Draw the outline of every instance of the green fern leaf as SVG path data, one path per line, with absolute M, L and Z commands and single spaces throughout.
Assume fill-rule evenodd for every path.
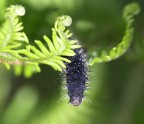
M 78 48 L 81 46 L 79 45 L 74 45 L 78 42 L 73 40 L 72 41 L 71 43 L 70 40 L 66 38 L 62 41 L 55 30 L 56 29 L 52 29 L 53 33 L 52 34 L 53 43 L 47 36 L 44 36 L 44 39 L 47 45 L 46 47 L 41 41 L 37 40 L 35 42 L 38 46 L 40 49 L 40 50 L 34 46 L 30 45 L 27 46 L 27 49 L 24 49 L 15 51 L 15 53 L 20 54 L 18 55 L 22 54 L 26 57 L 23 57 L 23 60 L 27 60 L 25 61 L 31 60 L 28 62 L 37 62 L 42 64 L 46 64 L 51 66 L 55 69 L 59 71 L 62 71 L 62 68 L 66 68 L 64 62 L 69 62 L 71 61 L 66 58 L 62 57 L 63 56 L 71 56 L 75 55 L 74 51 L 73 50 L 74 48 Z M 63 35 L 65 35 L 64 32 Z M 22 59 L 21 57 L 20 59 Z
M 17 46 L 17 43 L 24 42 L 28 43 L 28 40 L 24 32 L 21 32 L 23 28 L 22 24 L 23 23 L 19 22 L 18 16 L 23 16 L 25 13 L 25 9 L 21 6 L 16 6 L 18 5 L 14 6 L 13 5 L 11 6 L 6 10 L 5 17 L 5 21 L 0 29 L 0 52 L 6 52 L 7 48 L 15 48 L 20 46 Z
M 133 17 L 139 13 L 140 12 L 140 8 L 138 4 L 136 3 L 130 3 L 132 4 L 128 4 L 124 9 L 123 15 L 124 19 L 126 22 L 126 29 L 123 37 L 121 42 L 115 47 L 113 48 L 108 52 L 103 51 L 102 55 L 98 56 L 97 56 L 94 58 L 90 60 L 90 64 L 91 66 L 97 63 L 107 62 L 115 59 L 119 57 L 125 53 L 129 47 L 132 41 L 134 28 L 133 27 L 132 25 L 134 21 Z
M 14 67 L 16 71 L 14 72 L 18 75 L 22 73 L 22 69 L 23 70 L 26 77 L 29 77 L 33 72 L 33 70 L 38 72 L 40 71 L 39 64 L 46 64 L 54 68 L 55 70 L 62 71 L 62 69 L 66 67 L 64 62 L 70 62 L 65 56 L 71 56 L 75 55 L 73 49 L 81 47 L 82 46 L 78 45 L 76 40 L 72 40 L 68 39 L 72 36 L 72 33 L 69 33 L 69 30 L 66 30 L 66 26 L 70 26 L 72 19 L 68 16 L 64 16 L 58 17 L 55 23 L 54 28 L 52 28 L 52 40 L 51 40 L 46 36 L 44 36 L 44 38 L 45 44 L 38 40 L 35 40 L 35 46 L 29 44 L 28 38 L 27 37 L 24 32 L 22 32 L 23 29 L 22 22 L 19 22 L 18 16 L 21 16 L 25 14 L 25 9 L 21 6 L 15 5 L 16 6 L 12 5 L 7 10 L 5 14 L 5 21 L 2 26 L 0 30 L 0 62 L 5 63 L 7 63 L 5 65 L 10 68 L 10 64 L 17 64 Z

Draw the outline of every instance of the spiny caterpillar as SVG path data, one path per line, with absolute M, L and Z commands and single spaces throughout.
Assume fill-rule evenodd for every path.
M 79 48 L 77 49 L 76 49 L 73 51 L 77 54 L 76 55 L 71 57 L 66 57 L 72 62 L 70 63 L 66 63 L 65 75 L 66 79 L 66 86 L 68 90 L 68 95 L 70 99 L 69 102 L 70 103 L 75 106 L 79 106 L 82 102 L 82 100 L 84 96 L 84 92 L 86 89 L 86 83 L 88 79 L 88 73 L 87 75 L 88 70 L 86 60 L 86 56 L 84 50 L 85 49 Z

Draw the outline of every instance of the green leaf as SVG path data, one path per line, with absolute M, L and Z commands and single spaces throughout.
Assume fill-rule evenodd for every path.
M 126 22 L 126 27 L 124 35 L 121 42 L 115 47 L 110 50 L 109 52 L 104 51 L 102 51 L 106 53 L 104 54 L 103 54 L 92 59 L 89 64 L 91 65 L 89 66 L 95 65 L 93 64 L 99 63 L 111 61 L 115 59 L 116 59 L 124 54 L 128 49 L 132 41 L 134 28 L 133 27 L 132 25 L 134 21 L 134 16 L 138 14 L 140 12 L 140 8 L 138 4 L 136 3 L 133 3 L 129 4 L 125 7 L 123 12 L 123 16 Z
M 74 56 L 75 54 L 74 49 L 82 47 L 79 45 L 77 40 L 69 40 L 72 35 L 69 30 L 66 30 L 66 27 L 71 25 L 72 21 L 72 20 L 70 16 L 63 15 L 65 16 L 58 17 L 55 23 L 54 28 L 52 28 L 52 40 L 50 40 L 48 36 L 44 35 L 44 39 L 45 43 L 39 40 L 35 40 L 35 44 L 34 45 L 30 45 L 27 37 L 25 33 L 21 31 L 25 28 L 22 26 L 22 22 L 20 22 L 18 16 L 22 16 L 26 13 L 24 7 L 16 5 L 11 5 L 7 10 L 5 14 L 5 21 L 2 26 L 0 30 L 0 62 L 7 63 L 8 67 L 11 64 L 16 64 L 16 66 L 14 66 L 16 75 L 21 75 L 23 70 L 25 77 L 30 77 L 34 72 L 38 72 L 40 71 L 39 64 L 46 64 L 50 66 L 56 70 L 61 71 L 65 68 L 66 68 L 65 63 L 66 62 L 70 63 L 71 61 L 66 58 L 66 56 Z M 17 66 L 18 63 L 19 65 Z

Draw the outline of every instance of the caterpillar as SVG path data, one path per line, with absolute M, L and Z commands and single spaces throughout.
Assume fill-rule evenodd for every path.
M 71 62 L 72 63 L 66 63 L 66 69 L 63 71 L 65 71 L 64 76 L 66 79 L 66 86 L 68 91 L 68 95 L 70 99 L 69 102 L 70 103 L 75 106 L 79 106 L 82 102 L 83 97 L 84 99 L 84 93 L 86 89 L 86 83 L 88 79 L 88 68 L 86 60 L 86 56 L 85 52 L 83 48 L 78 48 L 73 51 L 77 54 L 75 56 L 67 57 Z

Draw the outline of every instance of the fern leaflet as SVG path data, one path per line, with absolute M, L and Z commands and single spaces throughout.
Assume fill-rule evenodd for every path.
M 21 22 L 19 22 L 18 16 L 20 16 L 24 15 L 25 11 L 23 7 L 22 6 L 14 5 L 16 6 L 12 5 L 7 10 L 5 16 L 5 21 L 2 26 L 0 30 L 0 62 L 5 63 L 5 65 L 9 68 L 11 63 L 12 64 L 17 64 L 13 67 L 15 67 L 15 71 L 18 76 L 21 73 L 22 67 L 17 65 L 19 64 L 22 65 L 26 68 L 30 67 L 31 69 L 32 67 L 31 73 L 27 74 L 27 75 L 31 75 L 33 71 L 32 70 L 40 72 L 39 64 L 46 64 L 54 68 L 56 70 L 61 71 L 63 70 L 61 69 L 66 67 L 64 63 L 65 62 L 69 62 L 71 61 L 64 57 L 65 56 L 74 56 L 75 54 L 74 49 L 76 48 L 80 48 L 81 46 L 77 44 L 77 40 L 69 40 L 72 35 L 65 27 L 71 25 L 72 21 L 71 17 L 67 16 L 62 16 L 57 18 L 54 28 L 52 28 L 52 41 L 46 36 L 44 36 L 44 38 L 45 44 L 41 41 L 37 40 L 35 40 L 35 46 L 29 44 L 28 38 L 27 37 L 24 32 L 22 32 L 23 27 Z M 28 70 L 30 69 L 25 69 Z
M 132 41 L 134 28 L 133 27 L 132 25 L 134 21 L 133 17 L 139 13 L 140 12 L 140 8 L 138 4 L 136 3 L 130 3 L 132 4 L 128 4 L 124 9 L 123 16 L 126 23 L 126 27 L 124 35 L 121 42 L 115 47 L 113 48 L 108 52 L 103 51 L 103 53 L 101 55 L 94 58 L 93 57 L 93 61 L 92 59 L 89 64 L 91 65 L 89 66 L 91 66 L 97 63 L 107 62 L 115 59 L 119 57 L 125 53 L 129 47 Z

